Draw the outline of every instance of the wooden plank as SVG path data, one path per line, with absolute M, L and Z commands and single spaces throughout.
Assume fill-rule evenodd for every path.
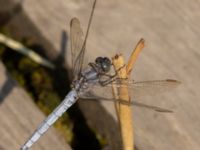
M 0 118 L 1 118 L 0 125 L 0 150 L 6 150 L 10 149 L 15 150 L 19 149 L 22 145 L 33 132 L 38 125 L 45 117 L 33 102 L 27 93 L 20 87 L 18 85 L 10 76 L 0 61 L 0 77 L 1 75 L 0 82 Z M 62 137 L 57 133 L 53 127 L 52 127 L 47 134 L 41 138 L 41 140 L 33 146 L 32 150 L 50 150 L 57 149 L 62 150 L 71 149 L 66 143 Z
M 146 51 L 140 55 L 140 59 L 136 64 L 134 70 L 134 80 L 141 80 L 174 78 L 183 82 L 182 86 L 172 93 L 168 93 L 161 96 L 151 97 L 146 97 L 141 101 L 150 104 L 159 104 L 164 107 L 169 107 L 176 113 L 170 114 L 161 114 L 138 108 L 134 108 L 134 115 L 136 130 L 135 142 L 138 149 L 159 150 L 174 150 L 178 149 L 185 150 L 198 150 L 200 146 L 200 139 L 197 131 L 200 125 L 199 109 L 200 103 L 198 100 L 200 96 L 199 90 L 200 84 L 199 80 L 200 72 L 199 67 L 200 53 L 199 49 L 200 45 L 199 23 L 200 14 L 198 12 L 200 7 L 195 0 L 187 1 L 189 0 L 160 1 L 156 0 L 148 1 L 143 0 L 137 1 L 128 0 L 124 1 L 104 1 L 102 0 L 97 2 L 97 6 L 87 45 L 87 59 L 94 60 L 96 56 L 103 55 L 113 56 L 116 53 L 122 53 L 127 56 L 140 38 L 144 38 L 146 42 Z M 51 53 L 55 52 L 58 56 L 60 52 L 61 39 L 63 31 L 69 31 L 69 22 L 72 17 L 79 17 L 84 30 L 87 24 L 92 1 L 84 1 L 60 0 L 59 2 L 52 0 L 47 1 L 24 1 L 23 5 L 23 11 L 12 18 L 8 24 L 15 34 L 21 37 L 35 36 L 34 42 L 43 43 Z M 119 139 L 115 138 L 118 136 L 118 126 L 116 123 L 116 118 L 112 104 L 102 103 L 99 105 L 92 103 L 84 102 L 80 102 L 80 106 L 87 118 L 90 125 L 98 130 L 109 141 L 109 145 L 113 145 L 115 150 L 119 145 Z M 65 63 L 70 62 L 69 53 L 69 43 L 68 45 Z

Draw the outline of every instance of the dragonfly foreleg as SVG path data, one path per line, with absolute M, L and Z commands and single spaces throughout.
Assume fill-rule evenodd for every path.
M 116 74 L 115 76 L 110 75 L 107 77 L 111 77 L 108 79 L 103 81 L 99 80 L 99 84 L 102 86 L 105 86 L 111 83 L 117 79 L 117 78 Z
M 119 68 L 116 70 L 115 69 L 115 74 L 112 76 L 117 76 L 118 72 L 123 68 L 127 66 L 125 64 Z M 112 65 L 113 65 L 113 64 L 112 63 Z
M 100 79 L 99 83 L 103 86 L 105 86 L 111 83 L 117 79 L 121 79 L 117 77 L 118 73 L 121 69 L 125 67 L 125 65 L 123 65 L 123 66 L 116 70 L 115 71 L 114 75 L 107 74 L 103 74 L 103 76 L 105 76 L 109 77 L 109 79 L 102 81 Z M 125 80 L 128 78 L 123 79 Z

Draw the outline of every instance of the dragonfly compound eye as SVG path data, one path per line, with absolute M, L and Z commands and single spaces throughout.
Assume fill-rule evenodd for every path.
M 102 62 L 101 65 L 103 71 L 106 72 L 110 71 L 111 63 L 110 59 L 106 57 L 104 57 Z
M 101 57 L 97 57 L 95 61 L 95 63 L 99 65 L 103 62 L 103 58 Z

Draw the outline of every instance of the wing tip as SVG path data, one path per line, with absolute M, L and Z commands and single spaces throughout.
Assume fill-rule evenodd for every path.
M 163 109 L 157 108 L 159 109 L 155 109 L 155 111 L 165 113 L 173 113 L 174 111 L 173 110 Z
M 70 26 L 72 26 L 72 23 L 76 21 L 76 22 L 80 24 L 80 22 L 78 18 L 77 17 L 73 17 L 70 22 Z
M 166 79 L 167 82 L 176 83 L 177 84 L 181 84 L 181 81 L 176 80 L 172 79 Z

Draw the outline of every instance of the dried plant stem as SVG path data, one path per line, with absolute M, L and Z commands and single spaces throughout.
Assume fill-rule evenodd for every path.
M 139 54 L 144 47 L 145 46 L 144 43 L 145 43 L 144 39 L 140 39 L 140 40 L 137 44 L 130 57 L 126 68 L 127 72 L 127 75 L 130 76 L 132 70 L 135 63 L 137 59 Z
M 132 111 L 130 107 L 131 106 L 120 104 L 118 106 L 117 104 L 117 109 L 120 126 L 121 130 L 122 142 L 123 146 L 123 150 L 133 150 L 134 145 L 134 141 L 133 130 L 134 130 L 132 124 Z M 122 55 L 116 55 L 113 59 L 113 65 L 114 65 L 116 70 L 120 68 L 120 67 L 124 65 L 124 59 Z M 121 99 L 129 101 L 128 88 L 123 86 L 123 87 L 120 88 L 119 93 L 119 99 Z M 118 77 L 126 79 L 127 78 L 126 67 L 123 67 L 118 73 Z
M 132 109 L 130 106 L 121 104 L 120 103 L 116 105 L 117 113 L 120 125 L 121 130 L 122 142 L 123 146 L 123 150 L 134 150 L 134 130 L 132 116 Z M 125 64 L 124 59 L 122 55 L 117 55 L 112 59 L 115 70 L 119 70 L 117 69 L 122 68 L 117 72 L 119 78 L 125 79 L 129 78 L 129 76 L 132 70 L 134 64 L 140 52 L 144 46 L 144 41 L 142 38 L 138 43 L 136 47 L 131 55 L 127 65 L 126 67 L 121 67 L 126 65 Z M 119 89 L 119 99 L 124 99 L 122 100 L 130 101 L 130 98 L 128 92 L 128 87 L 127 87 L 124 86 Z M 112 88 L 115 89 L 115 87 Z

